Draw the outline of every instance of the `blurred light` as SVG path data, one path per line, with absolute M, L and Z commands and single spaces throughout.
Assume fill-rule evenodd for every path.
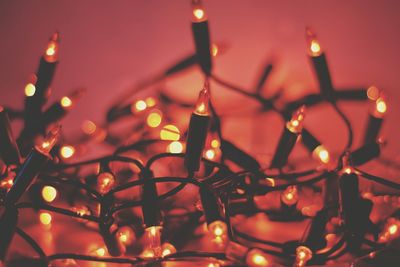
M 267 256 L 262 250 L 258 249 L 252 249 L 247 253 L 246 258 L 246 263 L 248 267 L 265 267 L 269 266 L 269 262 Z
M 32 83 L 28 83 L 25 87 L 25 95 L 28 97 L 33 96 L 35 94 L 36 90 L 36 88 L 34 84 Z
M 164 257 L 168 255 L 176 253 L 176 248 L 170 243 L 164 243 L 162 246 L 162 256 Z
M 220 143 L 218 139 L 213 139 L 211 142 L 211 147 L 214 148 L 219 148 L 220 147 Z
M 115 183 L 115 178 L 113 174 L 108 172 L 103 172 L 99 174 L 97 178 L 97 183 L 98 189 L 100 193 L 105 194 L 109 192 L 113 187 Z
M 283 203 L 289 206 L 291 206 L 297 203 L 298 201 L 298 194 L 297 187 L 295 186 L 289 186 L 282 192 L 281 197 L 281 199 Z
M 157 110 L 153 110 L 147 117 L 147 123 L 149 127 L 155 128 L 159 126 L 162 120 L 162 115 L 161 111 Z
M 60 102 L 62 107 L 66 108 L 72 106 L 72 102 L 73 103 L 71 99 L 67 96 L 65 96 L 61 98 Z
M 160 132 L 160 138 L 161 140 L 165 140 L 176 141 L 180 139 L 180 132 L 178 128 L 174 125 L 170 124 L 169 125 L 165 125 L 161 131 Z
M 177 153 L 182 153 L 183 149 L 183 147 L 182 143 L 178 141 L 174 141 L 169 144 L 167 148 L 167 152 L 172 153 L 179 154 Z
M 50 213 L 46 212 L 40 212 L 39 217 L 40 222 L 44 225 L 50 225 L 52 221 L 52 217 Z
M 97 126 L 96 125 L 93 121 L 87 120 L 85 120 L 82 124 L 82 130 L 85 134 L 89 135 L 93 134 L 96 130 Z
M 57 196 L 57 189 L 52 186 L 44 186 L 42 189 L 42 196 L 45 201 L 50 203 L 54 201 Z
M 287 122 L 286 126 L 288 130 L 294 133 L 300 133 L 302 129 L 303 123 L 303 121 L 305 117 L 305 107 L 304 105 L 297 109 L 292 116 L 291 120 L 288 122 Z
M 374 101 L 377 100 L 380 94 L 380 90 L 375 86 L 370 86 L 367 90 L 367 96 L 369 99 Z
M 66 159 L 70 158 L 74 155 L 75 151 L 75 148 L 73 146 L 67 145 L 65 145 L 61 147 L 60 152 L 61 156 Z
M 211 234 L 215 237 L 222 237 L 226 235 L 227 231 L 227 226 L 223 221 L 217 220 L 208 225 L 208 229 Z
M 123 227 L 119 228 L 117 234 L 120 241 L 125 245 L 131 245 L 135 239 L 135 234 L 132 228 L 128 226 L 121 226 Z
M 210 160 L 213 160 L 215 157 L 215 153 L 214 149 L 208 149 L 205 153 L 205 157 Z
M 151 97 L 147 97 L 145 101 L 147 106 L 148 107 L 152 107 L 156 105 L 156 102 L 155 98 Z
M 330 155 L 328 150 L 322 145 L 320 145 L 314 149 L 313 153 L 312 153 L 314 157 L 315 158 L 321 162 L 321 163 L 325 164 L 329 163 L 330 159 Z
M 139 100 L 135 102 L 135 107 L 136 111 L 142 111 L 146 109 L 147 107 L 147 106 L 146 102 L 142 100 Z

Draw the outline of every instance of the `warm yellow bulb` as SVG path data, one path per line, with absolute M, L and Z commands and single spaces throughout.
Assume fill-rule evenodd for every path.
M 382 98 L 378 98 L 376 101 L 376 112 L 381 115 L 385 114 L 387 110 L 387 105 L 384 99 Z
M 320 45 L 317 40 L 312 40 L 310 44 L 310 51 L 313 56 L 317 56 L 321 54 L 321 49 Z
M 177 153 L 182 153 L 183 149 L 183 147 L 182 143 L 178 141 L 174 141 L 169 144 L 167 148 L 167 152 L 172 153 L 179 154 Z
M 136 111 L 142 111 L 146 109 L 147 107 L 147 106 L 146 102 L 142 100 L 139 100 L 135 102 L 135 107 Z
M 97 178 L 97 186 L 100 193 L 105 194 L 109 192 L 113 187 L 115 183 L 115 179 L 114 175 L 108 172 L 103 172 L 99 174 Z
M 39 215 L 39 219 L 42 224 L 47 226 L 51 224 L 52 220 L 52 217 L 50 213 L 46 212 L 41 212 Z
M 66 108 L 71 107 L 73 103 L 71 99 L 67 96 L 65 96 L 61 98 L 60 102 L 62 107 Z
M 325 164 L 329 163 L 330 159 L 330 155 L 328 150 L 322 145 L 316 147 L 313 152 L 313 157 L 320 161 L 321 163 Z
M 269 262 L 265 253 L 262 251 L 258 249 L 252 249 L 247 253 L 246 258 L 246 262 L 247 266 L 252 267 L 265 267 L 269 266 Z
M 218 220 L 213 222 L 209 225 L 208 226 L 208 230 L 212 233 L 214 237 L 222 237 L 226 235 L 227 231 L 227 225 L 222 221 Z
M 200 20 L 204 19 L 205 13 L 203 9 L 199 8 L 195 8 L 193 11 L 194 18 L 199 21 L 202 21 Z
M 30 97 L 34 95 L 36 91 L 36 88 L 34 84 L 30 83 L 28 83 L 25 87 L 25 95 L 28 97 Z
M 82 130 L 85 134 L 89 135 L 93 134 L 96 130 L 97 126 L 96 125 L 93 121 L 87 120 L 85 120 L 82 124 Z
M 60 152 L 61 156 L 66 159 L 71 158 L 75 153 L 75 148 L 72 146 L 69 145 L 65 145 L 61 147 Z
M 42 196 L 45 201 L 51 203 L 49 202 L 53 202 L 57 196 L 57 190 L 52 186 L 44 186 L 42 189 Z
M 162 119 L 162 115 L 161 111 L 157 110 L 153 110 L 147 117 L 147 123 L 150 127 L 154 128 L 158 127 L 161 123 Z
M 281 197 L 282 202 L 289 206 L 291 206 L 297 203 L 298 201 L 298 191 L 296 186 L 289 186 L 282 192 Z
M 179 140 L 180 136 L 180 132 L 178 128 L 174 125 L 170 124 L 169 125 L 165 125 L 161 131 L 160 132 L 160 139 L 162 140 L 166 140 L 175 141 Z
M 374 101 L 377 100 L 380 94 L 380 90 L 375 86 L 371 85 L 373 86 L 370 86 L 367 90 L 367 96 L 369 99 Z
M 162 246 L 162 256 L 164 257 L 168 255 L 176 253 L 176 248 L 170 243 L 164 243 Z
M 132 244 L 135 238 L 135 234 L 131 227 L 127 226 L 123 226 L 118 230 L 117 235 L 119 239 L 124 245 L 128 245 Z
M 398 230 L 398 226 L 395 224 L 393 224 L 389 226 L 388 231 L 391 235 L 392 235 L 396 234 Z
M 145 101 L 145 102 L 147 106 L 148 107 L 152 107 L 156 105 L 156 100 L 152 97 L 147 97 Z
M 104 257 L 106 253 L 106 249 L 102 247 L 100 248 L 99 248 L 95 250 L 95 254 L 100 257 Z
M 218 139 L 213 139 L 211 142 L 211 147 L 214 148 L 219 148 L 220 147 L 220 143 Z
M 215 157 L 215 153 L 214 149 L 208 149 L 205 153 L 205 157 L 210 160 L 213 160 Z

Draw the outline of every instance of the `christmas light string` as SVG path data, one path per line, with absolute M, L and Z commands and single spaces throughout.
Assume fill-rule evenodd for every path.
M 100 126 L 88 121 L 84 130 L 88 137 L 79 140 L 80 145 L 90 142 L 93 137 L 116 146 L 115 154 L 95 159 L 72 163 L 61 162 L 75 153 L 75 146 L 56 146 L 57 129 L 51 126 L 61 120 L 81 93 L 77 91 L 65 97 L 44 112 L 43 108 L 58 60 L 59 33 L 53 35 L 41 60 L 38 71 L 25 88 L 26 103 L 24 112 L 5 108 L 1 109 L 2 144 L 1 155 L 8 168 L 2 170 L 3 206 L 4 210 L 0 222 L 0 231 L 7 236 L 0 241 L 1 260 L 5 260 L 14 232 L 25 240 L 37 252 L 39 259 L 13 259 L 14 262 L 39 261 L 44 267 L 53 260 L 68 259 L 117 263 L 140 264 L 145 263 L 150 265 L 173 260 L 187 260 L 193 258 L 210 259 L 214 266 L 225 265 L 270 266 L 294 261 L 294 265 L 319 264 L 338 258 L 349 251 L 362 253 L 361 243 L 371 247 L 367 254 L 383 247 L 383 242 L 389 242 L 398 235 L 400 224 L 395 218 L 389 219 L 378 239 L 372 240 L 365 238 L 365 233 L 372 232 L 377 237 L 377 228 L 368 218 L 372 205 L 371 201 L 360 196 L 358 182 L 360 177 L 400 190 L 400 184 L 365 172 L 356 167 L 379 156 L 382 143 L 377 141 L 384 114 L 387 108 L 384 95 L 375 87 L 366 89 L 337 90 L 332 84 L 325 55 L 311 30 L 307 29 L 307 39 L 310 45 L 310 57 L 320 84 L 321 93 L 309 95 L 287 104 L 279 110 L 275 105 L 276 95 L 268 99 L 261 96 L 261 90 L 272 69 L 272 65 L 267 65 L 255 88 L 254 93 L 222 79 L 212 71 L 212 59 L 214 55 L 208 31 L 208 20 L 201 1 L 193 1 L 193 17 L 192 28 L 195 39 L 196 54 L 187 57 L 161 74 L 140 84 L 132 90 L 137 93 L 162 80 L 195 64 L 199 64 L 205 76 L 205 84 L 191 118 L 187 134 L 186 152 L 182 153 L 180 138 L 163 140 L 155 139 L 140 140 L 127 145 L 121 145 L 121 137 L 108 135 L 107 129 L 121 117 L 133 114 L 138 115 L 144 110 L 153 108 L 157 102 L 153 97 L 128 104 L 118 101 L 107 111 L 107 124 Z M 255 100 L 261 104 L 261 112 L 276 111 L 287 123 L 270 168 L 262 169 L 258 161 L 231 142 L 223 138 L 221 120 L 212 104 L 209 81 L 217 83 L 234 92 Z M 49 211 L 97 224 L 106 247 L 97 249 L 94 255 L 64 253 L 49 255 L 27 234 L 17 226 L 19 210 L 28 208 Z M 319 140 L 301 125 L 307 112 L 305 108 L 324 102 L 330 104 L 346 125 L 348 136 L 346 145 L 339 157 L 342 161 L 334 168 L 323 165 L 330 162 L 330 155 Z M 232 224 L 231 217 L 238 214 L 255 214 L 262 211 L 272 218 L 284 221 L 312 218 L 310 225 L 302 239 L 281 243 L 252 236 L 241 231 Z M 218 252 L 178 251 L 161 236 L 163 225 L 170 219 L 194 216 L 194 224 L 206 223 L 213 239 L 226 246 L 225 253 Z M 341 199 L 335 203 L 328 203 L 313 216 L 300 215 L 297 206 L 301 187 L 314 186 L 321 181 L 336 181 Z M 353 132 L 350 121 L 337 105 L 337 101 L 363 101 L 368 99 L 375 102 L 375 108 L 371 113 L 363 147 L 351 152 Z M 142 207 L 143 217 L 136 220 L 137 224 L 145 223 L 145 229 L 136 225 L 137 234 L 145 236 L 148 242 L 141 255 L 123 257 L 127 236 L 118 231 L 122 228 L 115 224 L 119 213 L 134 207 Z M 164 215 L 159 212 L 164 208 L 162 201 L 178 194 L 189 184 L 199 188 L 199 195 L 202 205 L 201 212 L 189 211 L 179 215 Z M 320 161 L 322 165 L 316 169 L 288 172 L 284 169 L 293 146 L 298 142 L 301 135 L 304 139 L 303 143 Z M 68 209 L 52 205 L 56 194 L 69 186 L 83 191 L 81 200 L 100 204 L 100 213 L 87 209 Z M 178 160 L 186 167 L 187 176 L 154 176 L 152 168 L 154 164 L 165 159 Z M 181 146 L 169 153 L 159 153 L 149 158 L 146 162 L 121 154 L 140 150 L 144 147 L 175 142 Z M 275 191 L 281 191 L 281 207 L 278 211 L 258 209 L 254 203 L 254 197 L 268 194 Z M 137 176 L 137 180 L 116 184 L 116 176 L 110 166 L 112 162 L 134 164 L 136 171 L 131 170 L 130 176 Z M 330 212 L 336 213 L 339 208 L 343 214 L 337 214 L 343 221 L 335 226 L 343 233 L 328 246 L 329 240 L 324 240 Z M 31 182 L 47 185 L 42 190 L 44 201 L 33 197 L 30 202 L 19 202 L 21 195 L 27 191 Z M 11 114 L 11 120 L 24 118 L 26 124 L 18 140 L 18 148 L 14 143 L 6 112 Z M 130 200 L 116 198 L 117 194 L 134 188 L 142 188 L 141 198 Z M 101 167 L 94 180 L 91 175 L 77 179 L 82 167 L 96 165 Z M 147 117 L 147 124 L 152 128 L 160 126 L 161 114 L 151 110 Z M 203 154 L 209 133 L 216 133 L 216 144 L 208 155 Z M 30 156 L 26 156 L 33 143 L 49 128 L 51 136 L 38 142 Z M 158 193 L 158 185 L 167 183 L 178 184 L 166 192 Z M 227 159 L 243 170 L 233 171 L 230 165 L 224 164 Z M 361 208 L 361 219 L 347 211 Z M 217 149 L 221 150 L 220 163 L 206 158 L 214 159 Z M 51 224 L 51 216 L 46 213 L 42 220 L 43 224 Z M 160 100 L 175 103 L 179 102 L 164 95 Z M 31 125 L 33 115 L 40 125 Z M 21 165 L 19 151 L 26 157 Z M 106 251 L 116 257 L 106 257 Z M 267 173 L 275 168 L 276 173 Z M 252 247 L 253 242 L 261 247 Z M 171 132 L 180 135 L 179 130 Z M 19 177 L 28 177 L 23 181 Z M 130 89 L 129 98 L 133 95 Z M 199 217 L 204 212 L 204 218 Z

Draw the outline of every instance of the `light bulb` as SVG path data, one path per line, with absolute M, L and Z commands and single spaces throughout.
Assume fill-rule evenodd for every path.
M 302 131 L 304 118 L 305 118 L 305 104 L 295 111 L 295 112 L 292 116 L 291 120 L 286 124 L 287 129 L 293 133 L 299 133 Z
M 115 183 L 115 178 L 113 174 L 109 172 L 101 172 L 97 177 L 97 187 L 100 193 L 105 194 L 109 192 L 113 187 Z
M 162 244 L 162 257 L 164 257 L 168 255 L 176 253 L 176 248 L 170 243 L 166 243 Z
M 227 233 L 227 226 L 225 222 L 218 220 L 209 224 L 208 227 L 209 232 L 213 235 L 214 238 L 223 238 Z
M 177 154 L 182 153 L 183 149 L 183 146 L 181 142 L 177 141 L 174 141 L 170 143 L 167 148 L 167 152 Z
M 123 226 L 118 229 L 117 234 L 118 238 L 122 244 L 128 246 L 132 244 L 136 238 L 136 237 L 135 233 L 131 227 L 127 226 Z
M 57 189 L 52 186 L 44 186 L 42 189 L 42 197 L 45 201 L 50 203 L 54 201 L 56 199 L 57 195 Z
M 373 85 L 371 86 L 367 89 L 367 97 L 371 100 L 376 101 L 379 97 L 381 92 L 380 91 L 376 86 Z
M 399 237 L 400 235 L 400 222 L 398 219 L 394 218 L 388 218 L 386 223 L 381 233 L 380 233 L 378 241 L 382 243 L 388 242 L 393 240 Z
M 153 253 L 151 257 L 162 257 L 161 238 L 162 226 L 150 226 L 145 229 L 145 234 L 146 246 L 144 251 L 152 251 Z
M 85 120 L 82 124 L 81 128 L 84 133 L 88 135 L 92 135 L 96 131 L 97 127 L 95 123 L 94 122 L 89 120 Z
M 46 212 L 40 212 L 39 215 L 39 219 L 42 224 L 42 225 L 47 226 L 49 226 L 50 225 L 52 221 L 52 217 L 50 213 Z
M 216 154 L 214 149 L 210 149 L 206 150 L 204 154 L 205 158 L 210 159 L 208 160 L 213 160 L 215 158 Z
M 58 139 L 60 133 L 61 127 L 60 125 L 57 125 L 50 130 L 46 137 L 40 145 L 36 146 L 36 149 L 40 152 L 44 154 L 48 154 L 52 149 L 56 143 Z
M 387 104 L 385 98 L 383 94 L 381 94 L 379 98 L 376 99 L 375 104 L 375 108 L 373 112 L 373 116 L 379 118 L 383 118 L 385 114 L 387 111 Z
M 253 248 L 249 250 L 246 255 L 246 265 L 249 267 L 265 267 L 270 266 L 270 261 L 269 263 L 268 257 L 262 250 Z
M 50 41 L 49 41 L 45 51 L 44 56 L 43 56 L 46 62 L 53 63 L 57 61 L 58 60 L 58 56 L 59 44 L 60 36 L 58 32 L 55 32 L 50 39 Z
M 292 206 L 296 204 L 298 201 L 298 191 L 296 186 L 289 186 L 282 192 L 281 197 L 282 202 L 288 206 Z
M 313 157 L 318 160 L 322 163 L 324 164 L 328 164 L 330 161 L 330 155 L 328 150 L 322 145 L 316 147 L 312 153 Z
M 72 108 L 75 104 L 82 96 L 85 92 L 86 90 L 82 88 L 81 88 L 77 90 L 76 90 L 67 96 L 62 97 L 60 101 L 60 106 L 61 104 L 62 108 L 68 110 Z
M 193 22 L 202 22 L 207 20 L 206 14 L 204 9 L 203 4 L 201 0 L 192 0 L 192 18 Z
M 137 113 L 143 111 L 147 108 L 147 103 L 143 100 L 139 100 L 135 102 L 134 102 L 131 107 L 132 114 L 133 113 Z
M 209 116 L 209 110 L 210 92 L 209 85 L 208 81 L 206 81 L 202 90 L 200 91 L 198 99 L 196 104 L 194 113 L 198 115 L 205 116 Z
M 71 158 L 75 153 L 75 149 L 74 146 L 68 145 L 63 145 L 60 150 L 60 156 L 65 159 Z
M 25 86 L 24 90 L 25 94 L 25 96 L 30 97 L 34 95 L 36 91 L 36 87 L 34 83 L 30 82 Z
M 315 57 L 319 56 L 322 54 L 322 50 L 320 45 L 315 34 L 311 29 L 307 27 L 306 30 L 306 38 L 308 45 L 308 52 L 310 56 Z
M 295 267 L 300 267 L 305 266 L 308 261 L 312 258 L 313 254 L 311 250 L 308 247 L 304 246 L 300 246 L 296 248 L 296 254 Z
M 160 110 L 156 109 L 155 109 L 151 111 L 147 117 L 147 122 L 148 126 L 154 128 L 158 127 L 161 123 L 162 119 L 162 112 Z
M 179 129 L 175 125 L 169 124 L 167 126 L 166 124 L 160 132 L 160 139 L 163 140 L 178 141 L 180 138 L 180 133 Z

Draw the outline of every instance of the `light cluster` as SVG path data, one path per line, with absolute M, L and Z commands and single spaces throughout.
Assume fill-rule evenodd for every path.
M 213 61 L 223 50 L 223 46 L 211 43 L 207 14 L 201 0 L 192 0 L 192 30 L 196 52 L 128 91 L 108 109 L 104 125 L 88 120 L 84 121 L 78 138 L 72 139 L 62 136 L 60 122 L 81 98 L 86 89 L 78 89 L 47 107 L 51 85 L 59 59 L 60 37 L 58 32 L 52 36 L 40 60 L 38 69 L 25 86 L 25 104 L 23 112 L 0 106 L 0 153 L 3 164 L 1 170 L 0 260 L 7 264 L 34 263 L 38 266 L 47 266 L 55 260 L 71 266 L 79 261 L 156 265 L 168 261 L 206 261 L 208 267 L 225 266 L 242 266 L 257 267 L 293 265 L 297 267 L 325 263 L 339 258 L 346 253 L 357 255 L 372 255 L 400 236 L 400 214 L 396 212 L 376 222 L 371 221 L 370 216 L 374 203 L 372 192 L 361 194 L 359 182 L 360 177 L 400 190 L 400 184 L 362 171 L 359 166 L 379 157 L 384 143 L 380 131 L 388 106 L 384 93 L 375 86 L 364 89 L 338 90 L 332 82 L 325 53 L 315 34 L 310 28 L 305 29 L 308 54 L 319 84 L 320 93 L 309 95 L 278 108 L 275 101 L 278 96 L 264 98 L 261 92 L 273 66 L 267 65 L 253 93 L 216 76 L 213 70 Z M 233 142 L 224 138 L 223 121 L 214 106 L 212 95 L 212 82 L 256 101 L 262 108 L 262 112 L 276 112 L 285 122 L 268 169 L 261 168 L 260 162 Z M 85 252 L 48 254 L 26 233 L 18 226 L 18 216 L 27 208 L 36 209 L 39 223 L 49 231 L 56 220 L 53 214 L 61 214 L 76 219 L 85 230 L 95 230 L 103 239 L 103 244 L 91 244 Z M 347 147 L 338 155 L 328 150 L 321 141 L 303 125 L 310 107 L 320 103 L 329 104 L 346 124 L 348 135 Z M 137 98 L 137 94 L 153 84 L 179 74 L 197 63 L 204 74 L 204 84 L 194 105 L 177 101 L 160 91 L 158 95 Z M 239 216 L 243 219 L 262 212 L 271 220 L 286 222 L 310 220 L 301 240 L 290 240 L 282 243 L 246 233 L 233 219 Z M 338 108 L 337 101 L 370 101 L 371 109 L 362 147 L 353 150 L 353 126 L 347 116 Z M 299 142 L 306 147 L 316 167 L 308 170 L 293 168 L 288 157 Z M 37 252 L 37 257 L 25 259 L 7 257 L 15 233 L 20 236 Z M 89 147 L 105 143 L 114 150 L 109 155 L 79 162 Z M 167 110 L 172 106 L 192 110 L 187 127 L 176 123 Z M 199 235 L 206 236 L 213 251 L 186 251 L 184 246 Z M 24 126 L 18 138 L 14 139 L 9 115 L 12 120 L 23 120 Z M 133 129 L 114 133 L 112 127 L 134 120 Z M 266 210 L 257 201 L 260 198 L 268 199 Z M 178 223 L 177 230 L 172 227 Z

